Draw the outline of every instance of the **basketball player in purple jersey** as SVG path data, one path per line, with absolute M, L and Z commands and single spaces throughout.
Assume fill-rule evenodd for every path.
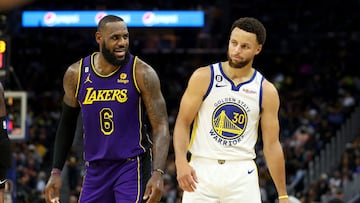
M 163 186 L 163 176 L 169 145 L 169 135 L 168 118 L 165 101 L 161 92 L 159 79 L 154 69 L 137 57 L 129 53 L 129 33 L 125 22 L 120 17 L 109 15 L 100 20 L 95 37 L 101 52 L 96 52 L 71 65 L 66 72 L 63 81 L 65 93 L 63 100 L 62 116 L 58 128 L 55 141 L 54 157 L 51 175 L 45 188 L 46 202 L 59 202 L 59 192 L 62 183 L 60 175 L 69 150 L 72 144 L 76 127 L 77 116 L 80 110 L 83 119 L 84 157 L 86 164 L 86 169 L 79 201 L 81 203 L 112 203 L 159 202 L 162 196 Z M 144 111 L 145 107 L 152 128 L 151 139 L 144 128 L 143 121 Z

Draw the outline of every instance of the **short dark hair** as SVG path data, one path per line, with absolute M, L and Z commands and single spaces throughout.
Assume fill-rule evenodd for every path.
M 231 29 L 232 32 L 234 28 L 238 28 L 243 30 L 247 32 L 253 33 L 255 34 L 257 38 L 257 42 L 262 45 L 265 43 L 266 39 L 266 30 L 263 24 L 258 20 L 252 17 L 242 17 L 244 18 L 240 18 L 233 23 Z
M 124 21 L 121 17 L 113 15 L 108 15 L 106 16 L 105 16 L 99 21 L 97 30 L 100 31 L 104 28 L 107 23 L 112 22 L 122 21 L 122 22 Z

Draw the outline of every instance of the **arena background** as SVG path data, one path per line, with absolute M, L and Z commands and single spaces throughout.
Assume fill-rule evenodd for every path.
M 205 12 L 205 26 L 201 28 L 130 28 L 131 53 L 138 55 L 150 64 L 159 74 L 170 117 L 170 126 L 172 131 L 180 98 L 191 73 L 196 67 L 226 59 L 226 50 L 229 31 L 232 21 L 240 17 L 251 16 L 261 19 L 267 29 L 267 40 L 261 54 L 256 57 L 254 67 L 258 68 L 269 80 L 275 83 L 279 91 L 281 99 L 280 119 L 281 125 L 281 137 L 286 157 L 287 181 L 289 193 L 303 202 L 326 202 L 337 194 L 343 194 L 344 202 L 359 202 L 360 188 L 359 178 L 360 168 L 360 131 L 358 126 L 360 85 L 359 70 L 360 14 L 360 1 L 353 0 L 341 1 L 332 0 L 324 1 L 274 1 L 256 0 L 244 2 L 233 0 L 192 1 L 188 0 L 158 1 L 133 0 L 129 2 L 96 0 L 37 0 L 26 5 L 2 12 L 0 29 L 2 35 L 10 36 L 10 62 L 7 75 L 2 81 L 6 90 L 25 91 L 28 97 L 27 122 L 27 140 L 13 142 L 14 167 L 8 172 L 13 181 L 12 193 L 7 193 L 8 202 L 31 203 L 44 202 L 42 191 L 49 175 L 55 131 L 59 117 L 62 97 L 62 77 L 69 64 L 98 49 L 94 38 L 95 29 L 85 28 L 21 28 L 21 13 L 25 10 L 201 10 Z M 83 170 L 80 129 L 73 148 L 63 172 L 64 182 L 62 202 L 76 202 L 79 192 Z M 261 150 L 261 140 L 259 140 L 257 161 L 259 168 L 260 182 L 264 203 L 275 202 L 277 195 L 267 169 Z M 173 160 L 174 156 L 172 148 L 168 158 L 165 193 L 162 202 L 173 203 L 180 201 L 181 191 L 177 185 Z

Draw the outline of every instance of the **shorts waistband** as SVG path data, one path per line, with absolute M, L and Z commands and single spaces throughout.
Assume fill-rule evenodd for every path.
M 128 161 L 131 161 L 137 158 L 137 156 L 135 157 L 125 159 L 115 160 L 101 160 L 89 161 L 91 162 L 87 161 L 85 163 L 86 166 L 93 165 L 111 165 L 115 163 L 124 163 Z
M 254 160 L 248 160 L 234 159 L 236 160 L 228 159 L 213 159 L 204 157 L 196 156 L 192 156 L 191 159 L 191 161 L 196 161 L 206 163 L 216 163 L 222 165 L 222 164 L 238 162 L 243 162 L 252 161 Z

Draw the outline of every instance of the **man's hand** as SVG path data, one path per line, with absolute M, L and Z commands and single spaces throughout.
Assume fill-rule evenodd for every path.
M 177 172 L 177 180 L 181 189 L 185 190 L 183 191 L 191 192 L 195 191 L 196 187 L 196 185 L 198 182 L 198 178 L 196 174 L 196 171 L 192 168 L 188 162 L 182 162 L 184 163 L 176 164 Z
M 62 183 L 61 176 L 60 174 L 52 174 L 49 179 L 45 188 L 45 197 L 46 203 L 59 203 L 60 198 L 59 196 Z
M 143 198 L 145 200 L 147 200 L 147 203 L 156 203 L 160 201 L 162 197 L 162 195 L 164 188 L 163 178 L 161 173 L 157 172 L 153 172 L 152 176 L 149 180 L 146 186 L 145 192 Z

